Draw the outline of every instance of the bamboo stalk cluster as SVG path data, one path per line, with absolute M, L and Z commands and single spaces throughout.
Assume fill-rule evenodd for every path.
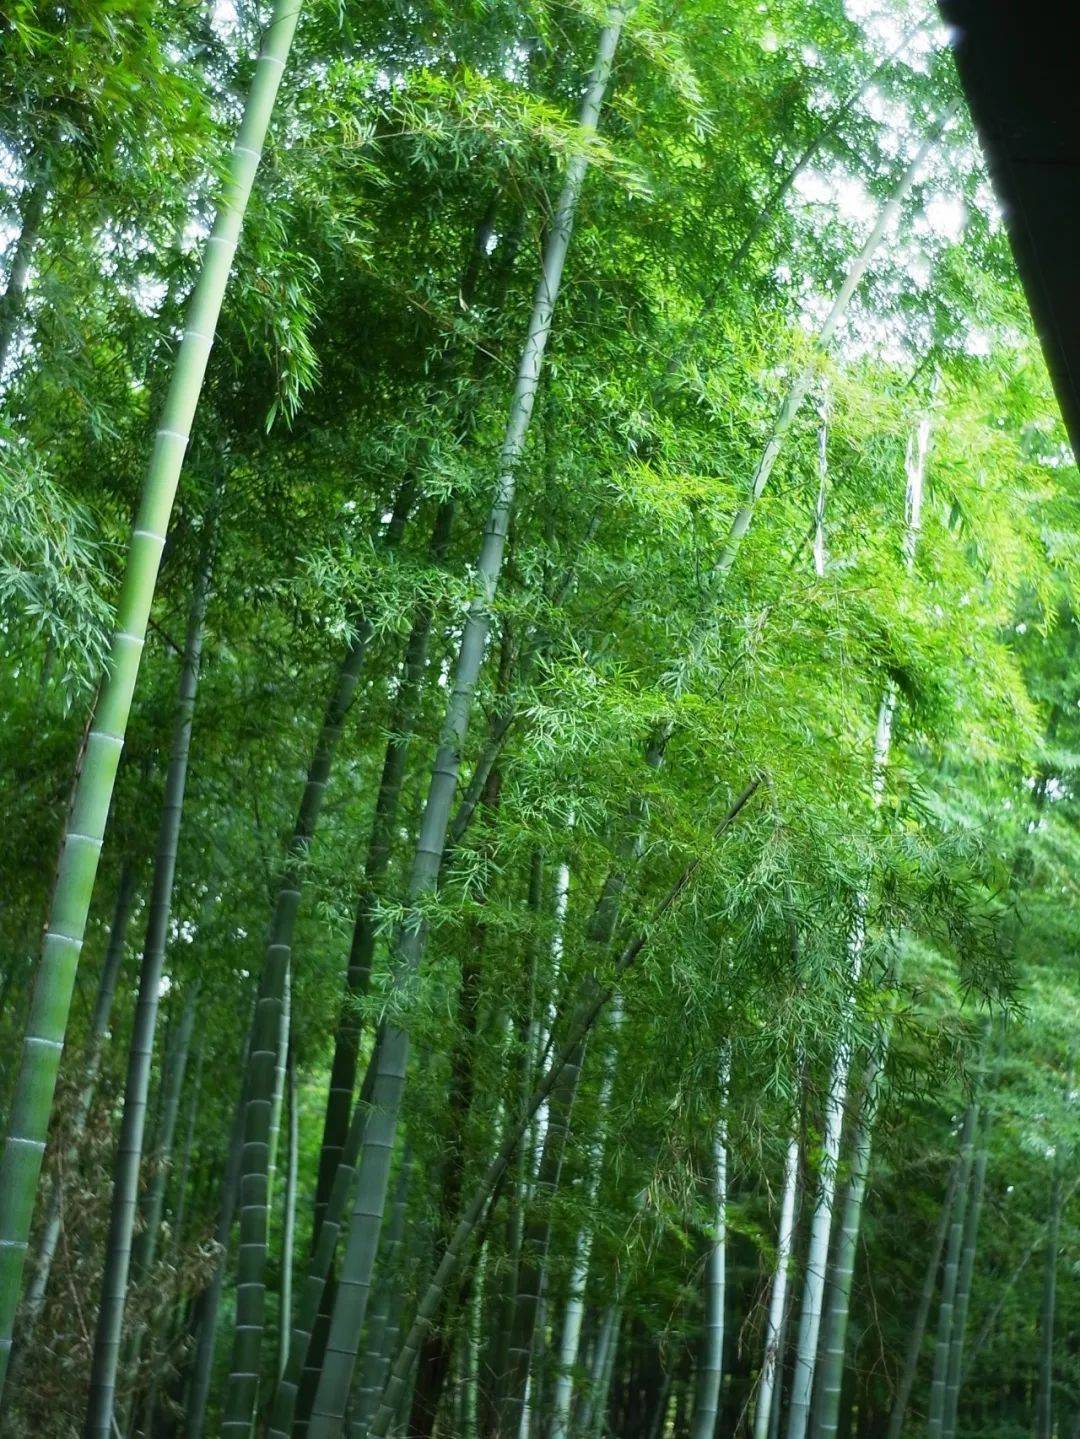
M 354 1439 L 701 1439 L 986 1433 L 988 1391 L 1044 1439 L 1071 1433 L 1080 1387 L 1063 1257 L 1075 1245 L 1071 1020 L 1072 541 L 1080 529 L 1044 382 L 1015 336 L 1015 281 L 989 221 L 976 239 L 986 293 L 928 220 L 933 187 L 982 181 L 948 80 L 903 56 L 929 32 L 906 22 L 888 49 L 781 8 L 803 43 L 778 45 L 754 6 L 693 7 L 664 25 L 630 2 L 590 15 L 340 16 L 277 0 L 249 65 L 204 21 L 179 31 L 216 97 L 214 136 L 239 117 L 194 268 L 184 324 L 145 363 L 168 378 L 120 574 L 109 658 L 92 694 L 36 962 L 4 941 L 6 1147 L 0 1166 L 0 1392 L 6 1432 Z M 48 257 L 66 201 L 60 125 L 53 167 L 27 161 L 0 322 L 4 426 L 62 466 L 100 442 L 121 462 L 153 385 L 126 373 L 115 425 L 78 423 L 47 451 L 32 399 L 61 364 L 48 316 Z M 38 633 L 12 625 L 12 725 L 70 730 Z M 862 143 L 876 166 L 855 219 L 800 198 Z M 3 851 L 17 934 L 39 897 L 34 864 Z M 785 130 L 766 164 L 746 141 L 766 115 Z M 873 101 L 895 83 L 909 123 L 875 121 Z M 49 1379 L 65 1346 L 74 1400 L 56 1404 Z M 836 47 L 839 99 L 818 73 L 817 43 Z M 979 368 L 976 319 L 1005 358 Z M 768 247 L 772 234 L 807 271 L 796 281 Z M 913 234 L 933 260 L 920 289 Z M 81 1334 L 63 1329 L 72 1294 Z

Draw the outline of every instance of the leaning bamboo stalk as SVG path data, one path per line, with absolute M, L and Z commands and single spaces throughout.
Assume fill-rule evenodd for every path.
M 417 971 L 425 949 L 424 900 L 436 887 L 476 688 L 486 651 L 491 607 L 497 590 L 517 483 L 579 199 L 588 166 L 587 142 L 596 130 L 624 17 L 623 9 L 615 9 L 605 25 L 578 124 L 583 145 L 571 158 L 544 248 L 541 273 L 519 365 L 500 457 L 499 475 L 476 566 L 477 591 L 468 608 L 437 753 L 422 814 L 408 885 L 408 913 L 398 932 L 392 964 L 395 980 L 402 981 Z M 311 1439 L 335 1439 L 343 1418 L 365 1314 L 386 1197 L 390 1163 L 409 1055 L 409 1036 L 396 1022 L 385 1024 L 358 1193 L 310 1428 Z
M 975 1359 L 985 1347 L 993 1331 L 1009 1293 L 1013 1289 L 1042 1242 L 1047 1228 L 1045 1223 L 1028 1244 L 1018 1261 L 1003 1284 L 999 1286 L 996 1300 L 984 1319 L 976 1338 L 968 1349 L 961 1380 L 967 1376 Z M 1080 1176 L 1063 1189 L 1061 1204 L 1063 1212 L 1080 1187 Z M 888 1439 L 899 1439 L 891 1434 Z
M 426 667 L 435 610 L 432 600 L 424 598 L 417 603 L 401 666 L 400 682 L 388 728 L 389 732 L 376 796 L 360 894 L 357 903 L 341 1009 L 336 1031 L 316 1184 L 314 1244 L 348 1129 L 356 1078 L 360 1025 L 356 1012 L 357 1000 L 366 993 L 378 937 L 379 897 L 389 871 L 400 800 L 420 692 Z M 446 556 L 455 508 L 451 501 L 439 505 L 429 545 L 429 559 L 436 564 Z
M 868 237 L 850 267 L 826 317 L 813 342 L 813 353 L 791 382 L 770 429 L 749 486 L 749 493 L 734 515 L 709 576 L 712 602 L 703 606 L 702 617 L 691 640 L 684 666 L 690 666 L 698 659 L 712 629 L 715 598 L 722 591 L 750 526 L 758 503 L 769 482 L 788 435 L 811 388 L 820 356 L 826 353 L 873 258 L 897 216 L 925 160 L 955 112 L 952 106 L 938 118 L 883 206 Z
M 336 746 L 357 686 L 366 653 L 369 627 L 362 623 L 342 662 L 313 753 L 282 878 L 275 899 L 256 1007 L 247 1067 L 244 1130 L 239 1196 L 240 1245 L 237 1264 L 237 1302 L 232 1361 L 227 1387 L 223 1432 L 246 1436 L 254 1413 L 260 1375 L 259 1361 L 265 1318 L 265 1273 L 267 1252 L 270 1142 L 279 1044 L 287 978 L 290 969 L 293 936 L 301 893 L 301 869 L 317 824 Z
M 535 1113 L 527 1152 L 523 1157 L 526 1173 L 522 1190 L 531 1200 L 519 1247 L 515 1283 L 515 1297 L 499 1401 L 502 1429 L 508 1433 L 518 1433 L 525 1423 L 527 1382 L 536 1357 L 534 1353 L 551 1228 L 550 1207 L 537 1205 L 536 1197 L 543 1193 L 549 1201 L 558 1188 L 569 1123 L 584 1056 L 584 1048 L 566 1064 L 549 1102 L 545 1101 Z M 628 865 L 643 852 L 645 807 L 641 797 L 635 794 L 629 806 L 631 825 L 616 862 L 606 875 L 587 927 L 588 940 L 602 953 L 606 953 L 616 933 Z M 529 1046 L 536 1045 L 532 1068 L 542 1073 L 554 1030 L 555 1015 L 553 1010 L 530 1033 Z M 559 875 L 556 885 L 556 920 L 551 959 L 561 962 L 565 911 L 568 894 Z M 650 747 L 646 759 L 652 769 L 662 762 L 663 742 Z M 539 1160 L 532 1159 L 538 1146 Z
M 584 1397 L 577 1427 L 585 1439 L 594 1439 L 603 1423 L 615 1360 L 623 1310 L 618 1296 L 604 1311 L 592 1358 L 588 1389 Z M 677 1426 L 675 1433 L 681 1432 Z
M 167 1183 L 179 1116 L 179 1108 L 198 1005 L 199 983 L 192 983 L 184 1004 L 175 1040 L 167 1048 L 162 1087 L 162 1117 L 156 1134 L 152 1158 L 154 1169 L 152 1180 L 143 1200 L 141 1227 L 133 1248 L 132 1260 L 136 1279 L 146 1277 L 156 1260 Z
M 832 1436 L 836 1432 L 854 1261 L 869 1168 L 876 1091 L 888 1050 L 889 1034 L 883 1027 L 878 1034 L 879 1053 L 871 1060 L 863 1112 L 855 1129 L 855 1165 L 843 1212 L 844 1231 L 838 1243 L 838 1264 L 834 1271 L 825 1341 L 819 1346 L 839 1156 L 852 1050 L 850 1030 L 853 992 L 861 975 L 865 941 L 867 897 L 864 892 L 856 896 L 855 915 L 849 947 L 849 992 L 844 1027 L 834 1055 L 827 1098 L 823 1158 L 809 1240 L 786 1439 L 803 1439 L 810 1420 L 820 1350 L 822 1388 L 815 1427 L 819 1436 Z M 909 570 L 913 567 L 921 527 L 929 437 L 929 418 L 923 415 L 905 455 L 905 520 L 901 553 Z M 881 805 L 891 748 L 896 702 L 896 689 L 890 682 L 880 700 L 875 732 L 871 775 L 874 807 Z
M 911 1323 L 903 1368 L 890 1414 L 887 1439 L 900 1439 L 903 1430 L 907 1408 L 914 1385 L 930 1310 L 936 1285 L 937 1275 L 951 1220 L 952 1209 L 961 1172 L 961 1158 L 957 1156 L 950 1168 L 949 1181 L 932 1242 L 916 1311 Z
M 851 1144 L 852 1152 L 851 1171 L 846 1188 L 824 1310 L 819 1359 L 819 1384 L 813 1422 L 814 1439 L 833 1439 L 838 1429 L 848 1320 L 861 1216 L 870 1169 L 873 1127 L 876 1114 L 876 1103 L 884 1056 L 879 1054 L 870 1060 Z
M 17 336 L 27 306 L 33 257 L 38 242 L 48 194 L 46 176 L 39 175 L 25 193 L 19 233 L 15 246 L 4 294 L 0 299 L 0 380 L 3 375 L 12 346 Z
M 228 167 L 225 186 L 190 304 L 132 534 L 107 672 L 98 696 L 62 848 L 0 1170 L 0 1390 L 6 1371 L 35 1195 L 76 972 L 168 524 L 233 258 L 302 0 L 278 0 L 257 60 L 241 124 Z
M 725 262 L 715 284 L 707 295 L 697 316 L 673 351 L 665 366 L 664 377 L 668 381 L 677 374 L 708 316 L 712 313 L 755 246 L 770 219 L 775 215 L 796 182 L 816 157 L 826 142 L 884 72 L 891 66 L 923 26 L 917 24 L 908 29 L 894 48 L 847 98 L 832 112 L 771 190 L 736 248 Z
M 277 1172 L 282 1119 L 285 1103 L 286 1079 L 291 1031 L 291 1009 L 292 973 L 291 967 L 285 971 L 282 1001 L 279 1020 L 269 1134 L 267 1170 L 267 1186 L 268 1206 L 272 1211 L 274 1189 Z
M 392 1357 L 390 1350 L 393 1340 L 392 1325 L 395 1296 L 400 1290 L 394 1287 L 395 1267 L 404 1237 L 410 1161 L 407 1149 L 400 1159 L 384 1255 L 381 1264 L 384 1268 L 383 1281 L 373 1304 L 365 1337 L 365 1350 L 358 1374 L 353 1406 L 353 1434 L 356 1439 L 362 1439 L 378 1404 Z
M 189 1193 L 189 1179 L 196 1127 L 200 1114 L 203 1073 L 206 1049 L 206 1036 L 204 1031 L 199 1034 L 196 1046 L 196 1054 L 180 1161 L 175 1186 L 176 1199 L 174 1211 L 171 1219 L 170 1260 L 174 1265 L 182 1244 Z
M 288 1040 L 286 1097 L 288 1109 L 287 1153 L 282 1215 L 281 1289 L 278 1322 L 278 1376 L 282 1375 L 286 1367 L 291 1336 L 293 1283 L 292 1276 L 294 1258 L 299 1154 L 298 1088 L 297 1083 L 295 1045 L 291 1033 Z
M 196 1336 L 185 1400 L 185 1439 L 202 1439 L 205 1423 L 217 1342 L 218 1318 L 223 1293 L 229 1243 L 236 1206 L 241 1162 L 245 1095 L 240 1093 L 227 1145 L 218 1216 L 214 1234 L 218 1255 L 210 1281 L 194 1305 L 192 1326 Z M 246 1050 L 241 1059 L 241 1072 L 246 1068 Z
M 1059 1143 L 1056 1148 L 1053 1161 L 1044 1263 L 1044 1278 L 1039 1330 L 1039 1371 L 1036 1406 L 1036 1439 L 1052 1439 L 1054 1427 L 1054 1338 L 1056 1315 L 1056 1288 L 1061 1206 L 1062 1177 L 1064 1157 L 1063 1146 Z
M 288 1439 L 292 1431 L 296 1404 L 312 1337 L 356 1175 L 356 1167 L 369 1114 L 374 1072 L 372 1065 L 356 1104 L 322 1218 L 317 1239 L 294 1313 L 287 1361 L 275 1391 L 267 1439 Z
M 510 1434 L 528 1433 L 530 1376 L 534 1366 L 536 1337 L 540 1329 L 546 1269 L 551 1233 L 551 1201 L 559 1187 L 572 1109 L 575 1101 L 584 1055 L 584 1047 L 568 1059 L 552 1092 L 548 1113 L 549 1117 L 523 1233 L 516 1279 L 514 1311 L 507 1354 L 507 1373 L 500 1402 L 501 1431 Z
M 189 1181 L 196 1126 L 201 1110 L 203 1068 L 205 1055 L 205 1030 L 198 1035 L 184 1137 L 175 1184 L 176 1201 L 171 1220 L 167 1261 L 175 1270 L 182 1248 L 189 1192 Z M 160 1389 L 164 1376 L 160 1368 L 155 1368 L 145 1407 L 145 1431 L 153 1435 Z M 176 1308 L 165 1316 L 165 1324 L 178 1328 Z
M 151 1161 L 153 1166 L 152 1178 L 141 1203 L 141 1220 L 132 1242 L 131 1267 L 134 1283 L 144 1280 L 156 1263 L 168 1176 L 171 1166 L 180 1101 L 192 1038 L 198 1001 L 199 985 L 196 980 L 187 995 L 175 1037 L 170 1034 L 166 1047 L 161 1085 L 161 1115 L 156 1127 Z M 130 1372 L 137 1372 L 146 1335 L 146 1327 L 140 1323 L 129 1340 L 124 1365 Z M 157 1394 L 152 1390 L 148 1398 L 148 1413 L 152 1413 Z

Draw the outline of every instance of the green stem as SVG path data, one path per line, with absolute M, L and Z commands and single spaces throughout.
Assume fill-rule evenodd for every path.
M 156 850 L 148 921 L 124 1094 L 124 1106 L 117 1151 L 101 1301 L 97 1322 L 84 1433 L 87 1439 L 110 1439 L 136 1213 L 153 1050 L 166 947 L 169 934 L 174 877 L 184 801 L 190 744 L 213 559 L 213 531 L 210 527 L 189 613 L 179 693 Z M 169 1108 L 163 1114 L 163 1125 L 175 1123 L 178 1092 L 165 1091 Z M 194 1015 L 185 1016 L 189 1040 Z M 157 1218 L 163 1191 L 158 1196 Z
M 936 1284 L 938 1270 L 950 1224 L 953 1205 L 961 1171 L 961 1162 L 958 1156 L 951 1166 L 948 1186 L 931 1246 L 918 1303 L 909 1332 L 904 1365 L 889 1419 L 887 1439 L 901 1439 L 908 1404 L 917 1373 L 919 1360 Z
M 314 1243 L 344 1145 L 355 1086 L 360 1033 L 357 1002 L 367 991 L 378 935 L 378 900 L 389 869 L 401 793 L 419 696 L 427 661 L 434 611 L 431 601 L 423 600 L 417 606 L 403 657 L 399 687 L 389 723 L 389 732 L 375 805 L 361 891 L 357 906 L 343 998 L 336 1033 L 316 1187 Z M 445 501 L 438 509 L 429 546 L 429 559 L 439 563 L 445 556 L 454 514 L 453 502 Z
M 780 1368 L 782 1330 L 784 1326 L 794 1232 L 799 1179 L 800 1138 L 797 1121 L 793 1123 L 786 1150 L 775 1267 L 770 1290 L 770 1301 L 764 1339 L 764 1352 L 755 1413 L 754 1439 L 768 1439 L 774 1416 L 779 1410 L 776 1381 Z
M 945 1394 L 964 1221 L 972 1162 L 972 1150 L 978 1111 L 976 1105 L 970 1105 L 966 1111 L 961 1140 L 961 1164 L 960 1177 L 952 1209 L 942 1282 L 927 1428 L 928 1439 L 942 1439 L 944 1426 Z
M 1063 1146 L 1059 1142 L 1055 1154 L 1052 1174 L 1045 1254 L 1043 1292 L 1040 1325 L 1040 1345 L 1039 1376 L 1036 1417 L 1036 1439 L 1052 1439 L 1053 1428 L 1054 1339 L 1056 1300 L 1056 1287 L 1061 1204 L 1062 1176 L 1064 1156 Z
M 978 1235 L 988 1162 L 988 1118 L 984 1115 L 981 1131 L 981 1141 L 974 1161 L 970 1194 L 966 1211 L 947 1375 L 944 1428 L 945 1439 L 950 1439 L 955 1434 L 963 1369 L 963 1354 L 973 1281 Z
M 320 819 L 335 753 L 365 662 L 372 627 L 364 616 L 354 616 L 354 634 L 340 666 L 315 744 L 275 899 L 255 1008 L 245 1084 L 246 1098 L 239 1203 L 240 1240 L 237 1265 L 237 1300 L 232 1359 L 225 1400 L 223 1435 L 247 1436 L 255 1412 L 260 1376 L 260 1357 L 265 1320 L 270 1167 L 274 1105 L 286 990 L 291 970 L 293 937 L 299 908 L 304 866 Z M 410 479 L 399 487 L 382 542 L 387 547 L 398 546 L 413 503 L 415 485 Z
M 290 1034 L 287 1058 L 288 1145 L 283 1208 L 281 1272 L 282 1276 L 278 1326 L 279 1344 L 278 1367 L 279 1377 L 283 1374 L 287 1363 L 291 1335 L 292 1315 L 292 1275 L 295 1245 L 296 1209 L 298 1181 L 299 1142 L 295 1045 Z

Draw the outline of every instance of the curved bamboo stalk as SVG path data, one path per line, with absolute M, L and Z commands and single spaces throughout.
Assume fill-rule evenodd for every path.
M 106 678 L 99 693 L 63 843 L 0 1170 L 0 1391 L 6 1371 L 35 1195 L 76 972 L 169 519 L 236 246 L 302 0 L 277 0 L 260 52 L 218 210 L 188 311 L 187 324 L 176 358 L 132 534 Z

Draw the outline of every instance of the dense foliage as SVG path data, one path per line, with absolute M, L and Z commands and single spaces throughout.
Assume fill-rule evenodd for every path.
M 620 4 L 331 4 L 279 4 L 13 0 L 0 14 L 0 776 L 0 1107 L 8 1140 L 0 1176 L 0 1368 L 4 1435 L 397 1435 L 516 1439 L 1080 1434 L 1077 990 L 1080 486 L 937 18 L 913 0 L 620 0 Z

